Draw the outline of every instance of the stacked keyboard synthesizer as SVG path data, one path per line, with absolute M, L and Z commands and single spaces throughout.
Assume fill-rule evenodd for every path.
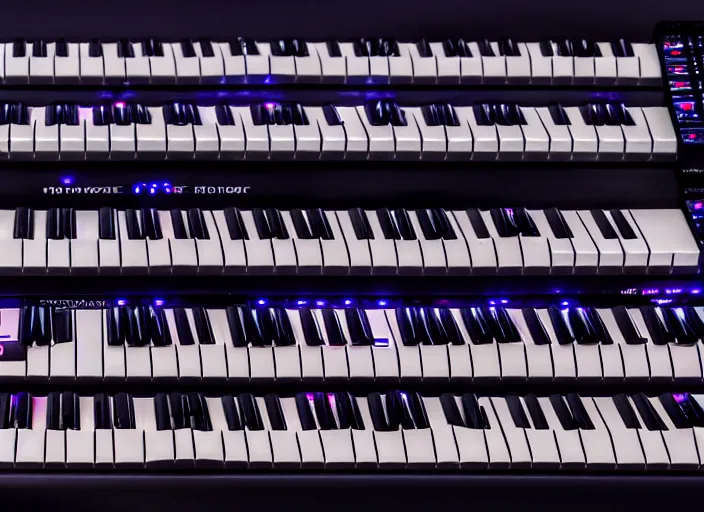
M 278 14 L 267 24 L 252 18 L 251 6 L 218 6 L 223 15 L 210 29 L 186 7 L 163 27 L 148 13 L 114 33 L 100 6 L 88 18 L 105 31 L 26 27 L 23 16 L 0 40 L 0 471 L 3 504 L 38 507 L 170 510 L 296 506 L 309 510 L 396 507 L 411 511 L 471 504 L 496 510 L 533 509 L 659 510 L 674 492 L 683 500 L 696 495 L 704 468 L 704 224 L 704 105 L 701 72 L 704 65 L 704 23 L 655 20 L 633 22 L 624 7 L 612 7 L 612 25 L 590 13 L 580 22 L 557 10 L 532 28 L 507 19 L 501 30 L 482 27 L 496 6 L 481 6 L 474 16 L 451 0 L 436 5 L 470 18 L 466 26 L 441 31 L 436 11 L 425 22 L 351 14 L 333 37 L 299 13 L 283 26 Z M 329 5 L 309 9 L 329 19 Z M 562 35 L 551 25 L 565 17 Z

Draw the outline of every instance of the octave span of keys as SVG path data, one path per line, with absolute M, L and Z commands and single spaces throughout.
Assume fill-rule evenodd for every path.
M 210 106 L 179 102 L 156 106 L 119 102 L 108 105 L 80 106 L 73 104 L 58 104 L 29 107 L 19 103 L 0 104 L 0 153 L 12 159 L 66 160 L 115 159 L 314 159 L 490 160 L 629 161 L 673 160 L 677 153 L 677 138 L 667 107 L 626 105 L 619 103 L 528 105 L 481 103 L 457 107 L 447 103 L 416 106 L 400 106 L 391 100 L 379 100 L 362 105 L 344 106 L 340 105 L 306 106 L 295 103 L 268 102 L 242 106 L 223 104 Z
M 245 210 L 232 207 L 221 210 L 187 209 L 158 210 L 154 208 L 81 210 L 58 208 L 42 210 L 21 207 L 14 210 L 0 210 L 0 239 L 4 247 L 0 257 L 0 272 L 7 274 L 220 274 L 442 275 L 495 274 L 646 274 L 697 273 L 700 250 L 682 211 L 675 209 L 571 210 L 510 208 L 454 210 L 434 209 L 325 210 L 319 209 L 278 210 L 274 208 Z
M 125 393 L 79 396 L 72 392 L 51 392 L 46 396 L 0 393 L 0 467 L 43 469 L 153 469 L 186 468 L 209 469 L 422 469 L 615 470 L 619 471 L 698 470 L 704 462 L 704 452 L 701 447 L 704 424 L 704 395 L 681 393 L 651 396 L 641 393 L 596 397 L 575 394 L 479 396 L 472 393 L 425 396 L 416 392 L 392 391 L 355 396 L 345 392 L 255 396 L 249 394 L 209 396 L 193 392 L 135 396 Z
M 651 306 L 602 308 L 567 306 L 516 308 L 501 306 L 444 308 L 431 307 L 365 308 L 287 307 L 252 307 L 245 306 L 172 308 L 149 306 L 118 306 L 102 309 L 59 309 L 42 305 L 0 310 L 0 381 L 93 382 L 237 382 L 241 383 L 448 382 L 460 383 L 537 382 L 609 382 L 691 384 L 702 383 L 704 354 L 704 307 Z
M 297 39 L 262 41 L 238 37 L 227 41 L 198 40 L 166 41 L 155 39 L 69 42 L 63 39 L 56 40 L 38 39 L 0 43 L 0 81 L 5 83 L 58 84 L 198 84 L 299 82 L 304 83 L 428 83 L 512 84 L 634 86 L 661 86 L 661 71 L 656 45 L 624 41 L 602 42 L 578 39 L 548 40 L 532 42 L 449 39 L 406 42 L 385 38 L 313 42 Z

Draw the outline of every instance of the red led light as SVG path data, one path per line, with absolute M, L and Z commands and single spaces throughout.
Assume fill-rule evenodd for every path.
M 670 53 L 674 56 L 676 56 L 681 55 L 681 51 L 677 50 L 674 50 Z
M 692 110 L 693 106 L 693 104 L 691 103 L 683 103 L 682 105 L 682 109 L 686 111 Z
M 688 136 L 689 139 L 696 139 L 697 135 L 694 133 L 690 133 Z

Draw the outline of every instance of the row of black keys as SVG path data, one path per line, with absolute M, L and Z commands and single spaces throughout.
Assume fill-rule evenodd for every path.
M 245 306 L 228 306 L 225 310 L 234 347 L 291 346 L 297 344 L 289 317 L 283 308 L 263 308 L 251 309 Z M 164 311 L 150 306 L 126 306 L 107 309 L 107 345 L 145 346 L 151 343 L 156 346 L 172 345 L 172 340 Z M 407 346 L 461 344 L 466 343 L 449 308 L 401 307 L 395 310 L 402 343 Z M 676 343 L 685 345 L 704 340 L 704 323 L 695 310 L 688 306 L 673 308 L 646 306 L 640 308 L 652 342 L 658 345 Z M 595 308 L 560 308 L 552 306 L 547 310 L 559 344 L 613 344 L 613 339 Z M 74 326 L 70 311 L 42 306 L 26 306 L 22 311 L 19 341 L 25 346 L 40 345 L 73 341 Z M 521 342 L 522 338 L 506 309 L 501 307 L 471 307 L 460 309 L 463 326 L 469 334 L 471 344 L 480 344 Z M 373 346 L 376 340 L 364 309 L 347 308 L 344 313 L 350 340 L 346 336 L 338 318 L 333 309 L 321 309 L 328 344 L 332 346 Z M 203 307 L 192 308 L 195 329 L 193 333 L 185 308 L 174 308 L 175 327 L 181 345 L 216 344 L 209 316 Z M 322 346 L 326 344 L 317 321 L 310 309 L 301 307 L 298 311 L 306 344 L 310 346 Z M 611 309 L 626 344 L 642 344 L 647 342 L 634 326 L 626 308 L 620 306 Z M 535 344 L 550 344 L 551 340 L 534 308 L 523 308 L 522 313 Z
M 540 41 L 541 52 L 545 56 L 590 57 L 602 57 L 600 47 L 594 41 L 579 39 L 566 39 L 557 41 Z M 368 57 L 392 57 L 400 55 L 398 41 L 390 38 L 353 40 L 354 55 Z M 143 55 L 150 57 L 164 57 L 163 41 L 149 38 L 138 41 L 132 41 L 121 39 L 117 41 L 118 56 L 122 58 L 135 58 L 135 53 L 132 44 L 140 44 Z M 281 39 L 269 42 L 272 55 L 283 56 L 305 57 L 309 55 L 306 41 L 299 39 Z M 515 41 L 505 38 L 498 41 L 498 55 L 491 46 L 490 41 L 485 39 L 477 41 L 481 57 L 510 56 L 522 56 Z M 204 58 L 215 56 L 211 40 L 184 40 L 179 43 L 184 57 L 197 57 L 194 44 L 198 44 Z M 260 55 L 255 40 L 241 37 L 227 41 L 232 55 Z M 447 39 L 442 42 L 446 57 L 473 57 L 472 52 L 463 39 Z M 624 40 L 619 40 L 610 43 L 612 51 L 616 57 L 633 57 L 634 53 L 631 44 Z M 47 39 L 37 39 L 32 42 L 32 57 L 47 57 Z M 12 45 L 13 57 L 25 57 L 27 53 L 27 40 L 15 40 Z M 422 39 L 415 43 L 421 57 L 434 57 L 429 41 Z M 93 39 L 89 44 L 89 56 L 94 57 L 103 57 L 102 42 Z M 69 57 L 67 41 L 59 38 L 56 42 L 56 57 Z M 328 51 L 331 57 L 342 57 L 338 41 L 327 41 Z

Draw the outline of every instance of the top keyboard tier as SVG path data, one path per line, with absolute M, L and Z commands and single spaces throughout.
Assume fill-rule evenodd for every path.
M 430 84 L 604 86 L 661 86 L 661 68 L 656 45 L 623 41 L 597 42 L 577 39 L 531 42 L 448 39 L 441 41 L 424 40 L 404 42 L 383 38 L 348 41 L 307 42 L 298 38 L 264 42 L 235 37 L 230 41 L 188 40 L 173 42 L 150 39 L 136 40 L 69 42 L 65 40 L 19 40 L 0 44 L 0 84 L 95 84 L 99 85 L 228 84 L 332 83 L 337 84 Z

